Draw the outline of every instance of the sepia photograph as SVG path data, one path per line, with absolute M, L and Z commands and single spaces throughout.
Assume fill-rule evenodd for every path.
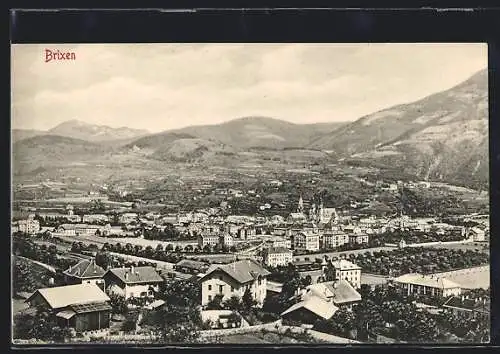
M 301 43 L 155 44 L 11 44 L 11 196 L 12 342 L 15 346 L 106 344 L 160 345 L 223 344 L 305 345 L 310 344 L 349 345 L 402 343 L 417 344 L 477 344 L 490 342 L 490 224 L 488 108 L 488 45 L 484 43 Z

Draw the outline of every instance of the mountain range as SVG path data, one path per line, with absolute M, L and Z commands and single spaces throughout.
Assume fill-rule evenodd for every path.
M 14 142 L 31 137 L 44 135 L 61 136 L 94 142 L 106 142 L 118 140 L 124 141 L 128 139 L 133 139 L 150 134 L 150 132 L 146 130 L 131 129 L 126 127 L 114 128 L 108 126 L 91 124 L 74 119 L 63 122 L 47 131 L 34 130 L 14 129 L 12 131 L 12 138 Z
M 98 126 L 74 120 L 65 122 L 46 132 L 13 130 L 14 158 L 21 162 L 41 154 L 40 158 L 50 166 L 52 156 L 72 161 L 76 158 L 88 157 L 88 153 L 98 151 L 102 154 L 128 154 L 162 161 L 187 162 L 210 159 L 211 163 L 217 164 L 218 159 L 251 151 L 262 150 L 284 151 L 290 149 L 316 150 L 350 163 L 383 166 L 401 169 L 419 178 L 463 182 L 487 182 L 489 173 L 488 150 L 488 79 L 487 70 L 483 70 L 462 83 L 448 90 L 431 95 L 415 102 L 399 105 L 370 114 L 350 123 L 296 124 L 268 117 L 246 117 L 215 125 L 194 126 L 152 134 L 144 130 Z M 87 150 L 85 140 L 89 144 Z

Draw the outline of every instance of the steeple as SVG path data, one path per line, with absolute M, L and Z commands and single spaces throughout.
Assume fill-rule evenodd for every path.
M 299 198 L 297 212 L 302 213 L 303 211 L 303 200 L 301 195 Z

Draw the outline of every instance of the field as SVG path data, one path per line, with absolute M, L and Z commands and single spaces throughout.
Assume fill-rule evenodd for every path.
M 436 273 L 437 276 L 441 277 L 445 277 L 450 280 L 459 284 L 464 288 L 468 289 L 481 288 L 486 289 L 490 287 L 490 266 L 479 267 L 471 268 L 455 271 L 444 273 Z
M 144 248 L 148 246 L 155 248 L 159 243 L 164 247 L 171 243 L 174 247 L 180 245 L 184 247 L 188 245 L 197 246 L 197 240 L 175 241 L 170 241 L 168 242 L 156 240 L 151 240 L 136 238 L 108 238 L 91 235 L 72 236 L 64 236 L 57 234 L 53 235 L 65 240 L 72 242 L 83 242 L 84 244 L 88 244 L 93 243 L 98 245 L 102 245 L 106 243 L 114 244 L 119 243 L 123 245 L 129 243 L 133 245 L 138 245 Z
M 483 243 L 485 242 L 481 243 L 477 243 L 449 244 L 439 244 L 430 246 L 426 246 L 426 247 L 433 248 L 442 248 L 459 250 L 475 250 L 477 249 L 483 251 L 487 253 L 489 252 L 489 243 Z

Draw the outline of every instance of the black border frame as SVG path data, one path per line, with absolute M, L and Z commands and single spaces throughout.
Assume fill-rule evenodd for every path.
M 111 9 L 108 1 L 100 1 L 91 9 L 75 9 L 27 10 L 41 8 L 38 1 L 26 1 L 24 9 L 11 9 L 9 15 L 10 33 L 10 44 L 33 43 L 127 43 L 194 42 L 217 43 L 244 42 L 262 43 L 267 42 L 321 42 L 488 42 L 489 67 L 490 189 L 491 234 L 496 233 L 499 228 L 498 201 L 500 197 L 500 187 L 496 184 L 500 163 L 498 94 L 495 89 L 500 77 L 496 70 L 500 63 L 500 8 L 471 8 L 466 5 L 449 4 L 455 7 L 446 9 L 442 1 L 439 8 L 430 6 L 422 2 L 414 8 L 389 8 L 362 8 L 363 4 L 371 7 L 370 1 L 361 1 L 346 8 L 341 8 L 343 1 L 335 4 L 336 9 L 326 7 L 332 5 L 323 4 L 307 9 L 262 6 L 260 9 L 236 8 L 234 3 L 225 9 L 187 7 L 186 3 L 166 9 L 153 8 L 145 9 Z M 500 309 L 499 298 L 500 275 L 493 270 L 500 270 L 499 240 L 492 236 L 490 253 L 491 259 L 492 321 L 491 344 L 500 344 Z M 355 348 L 375 348 L 411 351 L 420 348 L 464 347 L 478 349 L 486 346 L 468 345 L 433 345 L 360 345 Z M 307 348 L 301 346 L 277 347 L 281 348 L 296 348 L 301 350 L 335 348 L 351 351 L 351 347 L 331 345 L 308 345 Z M 265 345 L 224 345 L 223 349 L 236 350 L 253 350 L 248 347 L 269 348 Z M 101 347 L 124 350 L 128 345 L 93 345 L 84 347 L 94 350 Z M 222 348 L 216 345 L 198 346 L 184 344 L 182 348 Z M 6 120 L 7 126 L 5 132 L 10 132 L 10 120 Z M 97 1 L 86 1 L 86 6 Z M 10 210 L 5 214 L 10 219 Z M 10 182 L 10 174 L 6 177 Z

